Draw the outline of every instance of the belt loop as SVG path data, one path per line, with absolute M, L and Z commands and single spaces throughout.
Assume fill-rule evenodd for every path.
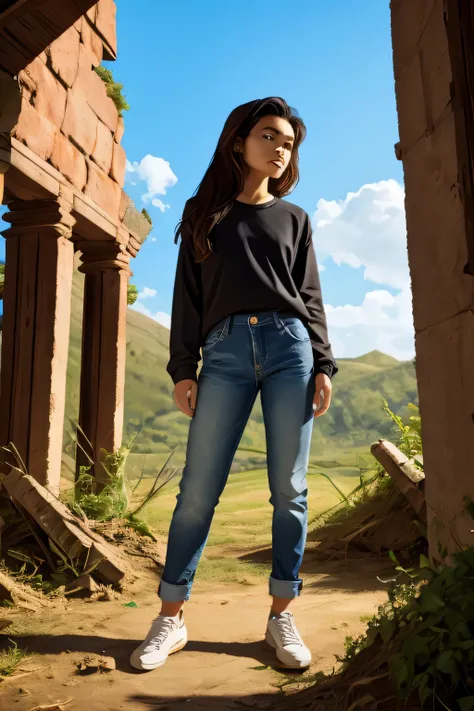
M 278 316 L 278 312 L 277 311 L 273 311 L 273 316 L 275 323 L 277 327 L 277 329 L 280 325 Z
M 230 313 L 226 318 L 226 320 L 224 326 L 224 331 L 225 335 L 228 335 L 229 333 L 231 318 L 232 315 Z

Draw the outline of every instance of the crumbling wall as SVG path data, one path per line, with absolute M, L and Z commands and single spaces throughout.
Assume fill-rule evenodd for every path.
M 422 427 L 430 551 L 432 556 L 438 558 L 462 544 L 474 544 L 474 524 L 463 497 L 474 499 L 474 279 L 469 270 L 468 231 L 466 217 L 466 195 L 463 189 L 462 167 L 466 158 L 459 153 L 458 130 L 465 118 L 462 105 L 452 99 L 462 94 L 462 77 L 453 75 L 453 56 L 446 28 L 452 26 L 454 3 L 437 0 L 392 0 L 392 34 L 395 82 L 400 138 L 398 154 L 403 161 L 405 179 L 408 252 L 413 298 L 413 311 L 416 339 L 416 365 Z M 453 41 L 461 48 L 459 38 Z
M 19 74 L 22 96 L 22 105 L 19 121 L 12 135 L 25 144 L 38 156 L 52 164 L 76 188 L 81 191 L 114 218 L 118 216 L 124 182 L 126 158 L 124 149 L 120 144 L 124 130 L 123 122 L 112 99 L 107 96 L 106 85 L 94 70 L 104 59 L 114 59 L 116 54 L 116 8 L 113 0 L 101 0 L 54 42 Z

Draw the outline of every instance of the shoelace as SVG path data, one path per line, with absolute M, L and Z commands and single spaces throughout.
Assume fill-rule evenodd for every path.
M 288 644 L 295 643 L 301 644 L 299 637 L 295 628 L 293 618 L 284 616 L 286 617 L 277 618 L 275 620 L 279 629 L 281 633 L 283 644 Z
M 154 636 L 149 639 L 149 643 L 153 644 L 158 649 L 163 641 L 165 640 L 168 634 L 171 630 L 174 623 L 172 619 L 163 618 L 161 621 L 162 628 L 158 634 Z

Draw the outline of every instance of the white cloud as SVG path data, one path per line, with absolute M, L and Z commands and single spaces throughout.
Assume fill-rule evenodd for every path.
M 139 162 L 130 163 L 127 159 L 126 166 L 127 172 L 134 174 L 142 181 L 146 182 L 147 188 L 147 192 L 142 195 L 142 201 L 147 202 L 154 199 L 156 195 L 165 195 L 168 188 L 172 187 L 177 183 L 178 179 L 171 169 L 169 162 L 161 158 L 148 154 Z
M 141 291 L 140 291 L 137 298 L 142 300 L 152 298 L 156 296 L 158 292 L 154 289 L 152 289 L 148 287 L 143 287 L 145 288 Z
M 158 239 L 154 236 L 153 235 L 150 239 L 151 242 L 156 242 L 157 240 Z
M 171 323 L 171 315 L 164 312 L 160 312 L 152 313 L 149 309 L 145 307 L 141 301 L 137 300 L 130 308 L 146 316 L 159 323 L 166 328 L 170 329 Z
M 336 307 L 326 304 L 330 340 L 336 357 L 355 357 L 372 350 L 377 349 L 402 360 L 414 357 L 414 335 L 410 281 L 407 254 L 403 188 L 393 179 L 377 183 L 365 185 L 355 193 L 349 193 L 344 200 L 336 201 L 320 200 L 312 219 L 315 247 L 319 261 L 330 258 L 338 265 L 345 264 L 354 268 L 364 267 L 364 278 L 399 291 L 395 296 L 383 288 L 367 292 L 362 303 L 357 305 L 349 304 Z
M 158 208 L 163 212 L 168 208 L 168 209 L 171 207 L 170 204 L 166 204 L 166 205 L 159 199 L 156 198 L 152 200 L 152 205 Z
M 369 280 L 403 290 L 409 283 L 404 202 L 404 190 L 394 179 L 365 185 L 355 193 L 349 193 L 344 200 L 336 201 L 319 200 L 312 221 L 318 258 L 322 261 L 330 256 L 337 265 L 344 264 L 356 268 L 365 266 L 364 277 Z

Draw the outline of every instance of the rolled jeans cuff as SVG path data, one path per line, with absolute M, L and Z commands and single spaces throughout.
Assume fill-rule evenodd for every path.
M 159 584 L 158 595 L 160 599 L 166 602 L 172 602 L 189 601 L 192 583 L 188 583 L 179 585 L 171 584 L 161 579 Z
M 269 579 L 269 592 L 272 596 L 290 599 L 299 596 L 304 582 L 300 579 L 293 581 L 278 580 L 270 576 Z

